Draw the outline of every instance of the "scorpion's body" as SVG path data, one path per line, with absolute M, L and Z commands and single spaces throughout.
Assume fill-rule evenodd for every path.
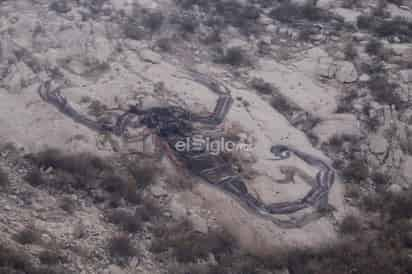
M 281 160 L 289 157 L 292 153 L 309 164 L 320 169 L 311 190 L 304 197 L 295 201 L 266 204 L 252 196 L 240 175 L 234 171 L 231 165 L 224 160 L 222 156 L 209 153 L 206 149 L 183 151 L 176 149 L 176 143 L 181 142 L 186 142 L 193 134 L 195 130 L 192 124 L 199 123 L 214 126 L 218 125 L 223 121 L 233 102 L 232 96 L 225 94 L 220 94 L 214 111 L 209 115 L 204 116 L 192 113 L 182 108 L 173 106 L 167 107 L 157 107 L 144 110 L 133 107 L 122 114 L 116 115 L 113 123 L 103 123 L 86 117 L 75 110 L 61 94 L 59 89 L 51 91 L 49 81 L 39 88 L 40 96 L 46 101 L 54 105 L 62 112 L 76 121 L 94 130 L 101 132 L 108 132 L 120 136 L 124 135 L 128 128 L 137 128 L 143 126 L 149 128 L 166 143 L 178 160 L 193 174 L 203 179 L 211 185 L 228 194 L 239 202 L 244 208 L 281 226 L 289 228 L 298 227 L 306 224 L 305 220 L 291 221 L 281 221 L 272 215 L 277 214 L 291 214 L 309 207 L 326 207 L 328 194 L 334 180 L 334 174 L 332 169 L 322 161 L 312 156 L 282 145 L 272 146 L 271 151 L 277 158 L 274 160 Z

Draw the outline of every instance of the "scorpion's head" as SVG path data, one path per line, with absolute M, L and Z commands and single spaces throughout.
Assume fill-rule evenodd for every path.
M 188 123 L 185 112 L 181 112 L 180 109 L 172 107 L 162 108 L 158 108 L 154 108 L 147 110 L 141 121 L 146 127 L 157 129 L 159 135 L 163 136 L 184 134 L 184 131 L 191 131 L 191 127 L 190 123 Z
M 286 159 L 290 157 L 292 152 L 290 148 L 284 145 L 273 145 L 270 150 L 271 152 L 275 157 L 270 160 L 281 160 Z

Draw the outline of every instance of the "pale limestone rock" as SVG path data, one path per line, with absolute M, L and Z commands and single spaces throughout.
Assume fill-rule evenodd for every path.
M 361 13 L 361 12 L 350 9 L 342 8 L 337 8 L 332 10 L 332 12 L 333 12 L 344 19 L 345 22 L 353 24 L 357 22 L 357 18 Z
M 154 197 L 159 198 L 163 197 L 168 196 L 168 192 L 161 186 L 157 185 L 153 185 L 151 188 L 151 192 Z
M 366 74 L 362 74 L 359 78 L 359 81 L 364 82 L 366 82 L 370 80 L 370 76 Z
M 358 80 L 358 73 L 355 67 L 352 63 L 347 61 L 343 61 L 338 64 L 338 69 L 336 73 L 336 78 L 339 82 L 346 83 L 352 83 Z
M 227 48 L 237 47 L 244 48 L 248 48 L 249 46 L 248 42 L 242 39 L 231 39 L 227 44 Z
M 409 70 L 401 70 L 400 73 L 401 80 L 405 83 L 411 83 L 412 81 L 412 69 L 407 69 Z
M 396 184 L 392 184 L 388 187 L 387 191 L 392 194 L 397 194 L 401 193 L 403 189 L 402 188 L 400 185 Z
M 125 274 L 127 273 L 118 266 L 116 265 L 109 265 L 107 269 L 104 272 L 104 274 Z
M 270 17 L 266 16 L 261 16 L 258 18 L 258 22 L 261 24 L 266 26 L 272 24 L 273 22 L 273 21 Z
M 377 154 L 381 154 L 386 152 L 388 148 L 389 144 L 388 142 L 383 136 L 379 135 L 370 135 L 369 138 L 369 147 L 371 152 Z
M 192 214 L 188 217 L 193 227 L 193 230 L 200 233 L 207 234 L 208 232 L 208 226 L 207 221 L 203 218 L 195 214 Z

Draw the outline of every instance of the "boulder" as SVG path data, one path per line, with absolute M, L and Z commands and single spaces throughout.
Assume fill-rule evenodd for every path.
M 344 83 L 352 83 L 358 80 L 358 73 L 353 63 L 347 61 L 343 61 L 339 63 L 338 64 L 338 68 L 336 74 L 336 78 L 339 82 Z
M 366 82 L 370 80 L 370 76 L 367 74 L 363 74 L 359 77 L 359 81 L 364 82 Z
M 402 188 L 399 184 L 392 184 L 388 187 L 387 191 L 392 194 L 397 194 L 401 193 L 403 189 Z
M 401 70 L 400 73 L 401 80 L 405 83 L 411 83 L 412 81 L 412 69 L 409 69 L 405 70 Z
M 162 186 L 157 185 L 153 185 L 150 190 L 153 196 L 157 198 L 165 197 L 169 194 L 168 193 Z
M 389 146 L 389 144 L 388 142 L 383 136 L 379 135 L 370 135 L 369 138 L 369 148 L 372 153 L 377 154 L 382 154 L 386 152 Z
M 357 22 L 357 18 L 361 13 L 361 12 L 350 9 L 342 8 L 337 8 L 333 10 L 334 13 L 343 18 L 345 22 L 352 24 L 354 24 Z

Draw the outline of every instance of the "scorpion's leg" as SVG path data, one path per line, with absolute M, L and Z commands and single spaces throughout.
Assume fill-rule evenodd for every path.
M 231 96 L 227 95 L 223 95 L 218 98 L 218 99 L 215 107 L 213 111 L 210 115 L 204 116 L 193 114 L 192 117 L 193 121 L 199 122 L 201 123 L 214 125 L 216 126 L 221 124 L 225 118 L 230 109 L 232 104 L 233 104 L 233 100 Z
M 161 139 L 159 136 L 155 135 L 154 134 L 154 139 L 155 145 L 158 149 L 158 154 L 161 155 L 164 151 L 164 153 L 175 166 L 178 170 L 180 172 L 185 173 L 185 168 L 181 161 L 177 158 L 173 149 L 171 148 L 169 143 Z

